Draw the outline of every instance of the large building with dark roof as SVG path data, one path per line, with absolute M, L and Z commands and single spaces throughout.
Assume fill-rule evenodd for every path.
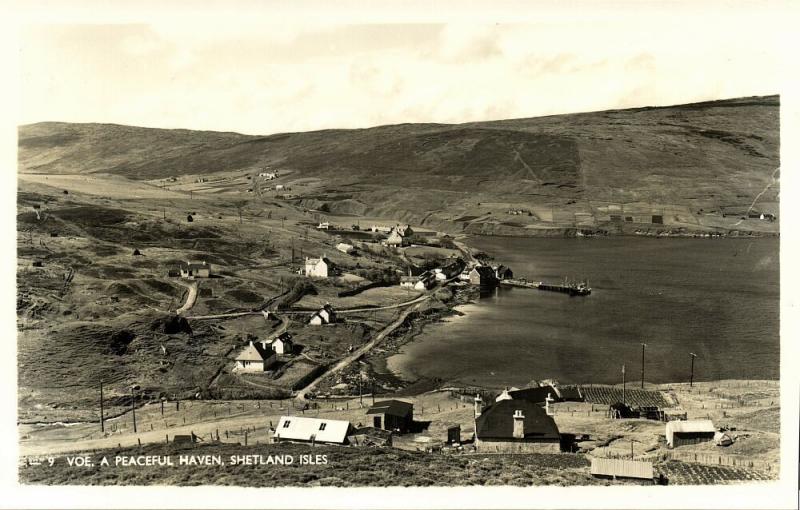
M 480 404 L 476 405 L 475 434 L 475 447 L 478 452 L 526 453 L 560 453 L 560 434 L 555 422 L 539 404 L 523 399 L 507 399 L 498 401 L 485 409 L 481 409 Z

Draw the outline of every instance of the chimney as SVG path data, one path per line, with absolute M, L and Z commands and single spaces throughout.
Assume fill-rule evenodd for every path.
M 524 416 L 522 410 L 515 410 L 513 417 L 514 422 L 513 427 L 513 437 L 516 439 L 524 439 Z
M 261 343 L 263 349 L 266 350 L 267 350 L 267 342 L 266 340 L 262 340 Z
M 250 339 L 249 344 L 252 348 L 253 344 L 253 341 L 251 340 Z
M 474 400 L 474 417 L 477 418 L 482 414 L 483 402 L 481 397 L 480 394 L 477 394 Z
M 551 394 L 548 392 L 547 396 L 545 400 L 546 406 L 545 405 L 546 413 L 548 416 L 552 416 L 555 414 L 551 411 L 550 407 L 550 403 L 554 402 L 554 398 L 551 398 Z

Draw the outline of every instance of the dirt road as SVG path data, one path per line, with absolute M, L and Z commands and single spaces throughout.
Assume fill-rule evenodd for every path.
M 180 282 L 178 283 L 188 289 L 188 293 L 186 301 L 183 306 L 176 310 L 175 314 L 179 315 L 191 309 L 195 305 L 198 289 L 197 282 L 193 282 L 186 284 Z
M 350 309 L 336 309 L 337 315 L 385 310 L 405 307 L 422 302 L 430 297 L 427 295 L 422 295 L 412 300 L 392 305 L 377 307 Z M 244 312 L 235 312 L 223 314 L 192 316 L 184 317 L 188 320 L 203 320 L 229 318 L 233 318 L 248 315 L 258 315 L 263 313 L 260 311 L 246 311 Z M 311 312 L 306 310 L 298 311 L 285 310 L 280 312 L 283 315 L 310 314 Z
M 345 368 L 357 359 L 372 349 L 404 322 L 410 313 L 419 309 L 423 301 L 430 298 L 429 294 L 413 300 L 419 304 L 403 312 L 398 319 L 391 323 L 385 328 L 369 342 L 346 357 L 324 372 L 297 393 L 294 399 L 301 400 L 305 400 L 306 394 L 314 388 L 323 379 Z

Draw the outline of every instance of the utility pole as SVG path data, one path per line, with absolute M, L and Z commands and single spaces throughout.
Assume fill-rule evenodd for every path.
M 626 403 L 625 398 L 625 388 L 626 390 L 625 383 L 625 366 L 623 363 L 622 368 L 622 386 L 623 384 L 622 391 L 622 401 L 623 405 Z
M 136 419 L 135 410 L 135 391 L 133 387 L 131 389 L 132 400 L 131 401 L 132 410 L 133 424 L 134 433 L 138 432 L 137 431 Z
M 372 401 L 373 407 L 375 404 L 375 384 L 373 379 L 372 384 Z
M 100 384 L 100 416 L 101 432 L 104 432 L 104 410 L 103 389 L 103 384 L 101 379 Z
M 644 388 L 645 366 L 645 348 L 647 344 L 645 343 L 641 343 L 642 349 L 642 355 L 641 376 L 641 386 L 642 390 Z
M 694 360 L 697 355 L 694 353 L 690 353 L 691 359 L 691 366 L 690 385 L 690 389 L 693 385 L 694 365 Z
M 359 372 L 359 394 L 360 406 L 363 407 L 363 402 L 362 383 L 362 375 L 360 371 Z

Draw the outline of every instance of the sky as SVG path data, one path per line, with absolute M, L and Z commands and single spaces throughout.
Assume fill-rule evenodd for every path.
M 613 9 L 585 16 L 545 15 L 492 22 L 482 18 L 452 22 L 404 23 L 292 20 L 279 24 L 273 18 L 169 18 L 118 24 L 25 24 L 19 39 L 20 92 L 19 125 L 41 121 L 106 122 L 154 127 L 233 131 L 256 134 L 416 122 L 456 123 L 641 106 L 675 104 L 712 99 L 780 93 L 781 88 L 782 30 L 764 30 L 764 22 L 776 23 L 776 18 L 755 8 L 715 12 L 711 21 L 709 11 L 659 11 L 642 14 L 613 15 Z

